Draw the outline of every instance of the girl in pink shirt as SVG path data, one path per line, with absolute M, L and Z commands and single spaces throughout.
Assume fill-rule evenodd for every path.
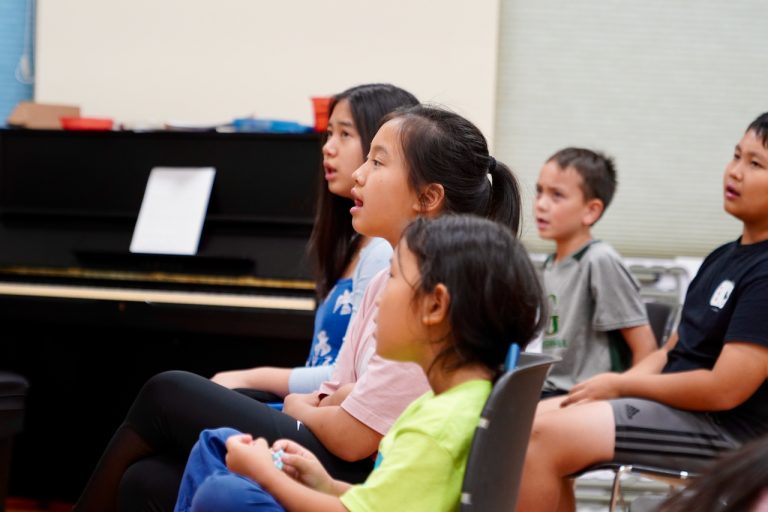
M 312 451 L 333 477 L 354 483 L 363 481 L 371 469 L 379 441 L 402 411 L 429 388 L 427 381 L 417 364 L 387 361 L 373 354 L 373 324 L 377 311 L 376 300 L 386 274 L 374 277 L 343 345 L 331 383 L 324 384 L 319 392 L 287 395 L 283 413 L 188 372 L 164 372 L 147 381 L 106 450 L 74 510 L 103 512 L 117 509 L 119 500 L 120 510 L 173 509 L 186 459 L 201 430 L 226 426 L 272 441 L 287 437 Z M 518 183 L 509 168 L 489 155 L 486 139 L 472 123 L 450 111 L 418 105 L 386 116 L 373 140 L 366 161 L 354 174 L 352 218 L 355 230 L 365 236 L 382 237 L 394 246 L 409 222 L 420 216 L 431 218 L 446 213 L 469 213 L 498 221 L 517 233 L 519 229 L 521 205 Z

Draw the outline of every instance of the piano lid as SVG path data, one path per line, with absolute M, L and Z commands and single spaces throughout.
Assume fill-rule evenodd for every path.
M 71 269 L 213 275 L 306 281 L 309 277 L 304 250 L 313 224 L 315 195 L 321 168 L 321 137 L 317 134 L 266 134 L 170 132 L 113 132 L 0 130 L 0 268 Z M 128 249 L 150 171 L 155 166 L 215 167 L 217 171 L 197 256 L 175 257 L 131 254 Z

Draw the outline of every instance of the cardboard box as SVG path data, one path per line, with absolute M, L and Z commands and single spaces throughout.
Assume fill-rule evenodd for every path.
M 80 117 L 80 108 L 76 106 L 66 105 L 47 104 L 25 101 L 19 103 L 11 113 L 7 120 L 8 125 L 14 127 L 37 129 L 62 129 L 60 117 Z

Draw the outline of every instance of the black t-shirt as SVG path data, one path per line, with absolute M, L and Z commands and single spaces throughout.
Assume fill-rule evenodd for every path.
M 707 257 L 688 289 L 678 330 L 679 341 L 671 352 L 663 372 L 668 373 L 713 367 L 725 343 L 732 342 L 749 342 L 768 347 L 768 241 L 742 246 L 738 240 L 718 248 Z M 716 420 L 739 440 L 745 441 L 768 433 L 768 381 L 765 381 L 751 397 L 734 409 L 713 414 Z

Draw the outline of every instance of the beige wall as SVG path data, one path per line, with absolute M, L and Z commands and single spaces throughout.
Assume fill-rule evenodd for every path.
M 330 94 L 355 84 L 386 80 L 411 90 L 422 100 L 442 103 L 469 117 L 493 140 L 499 0 L 381 1 L 363 0 L 301 0 L 283 1 L 239 0 L 38 0 L 37 65 L 36 100 L 46 102 L 63 102 L 81 105 L 84 115 L 113 117 L 128 122 L 179 120 L 194 122 L 221 122 L 255 113 L 261 116 L 311 122 L 310 95 Z
M 762 0 L 744 0 L 737 9 L 729 2 L 689 0 L 653 0 L 608 2 L 597 0 L 566 2 L 559 0 L 505 0 L 501 3 L 496 136 L 497 157 L 513 166 L 522 181 L 526 198 L 526 213 L 531 212 L 536 180 L 544 160 L 557 150 L 571 144 L 600 149 L 616 158 L 619 186 L 613 202 L 595 228 L 595 235 L 613 244 L 626 256 L 670 257 L 680 255 L 699 257 L 742 233 L 740 223 L 723 211 L 723 171 L 747 125 L 766 108 L 766 84 L 768 80 L 766 57 L 768 3 Z M 541 242 L 530 215 L 524 225 L 524 239 L 531 250 L 550 251 L 554 244 Z

